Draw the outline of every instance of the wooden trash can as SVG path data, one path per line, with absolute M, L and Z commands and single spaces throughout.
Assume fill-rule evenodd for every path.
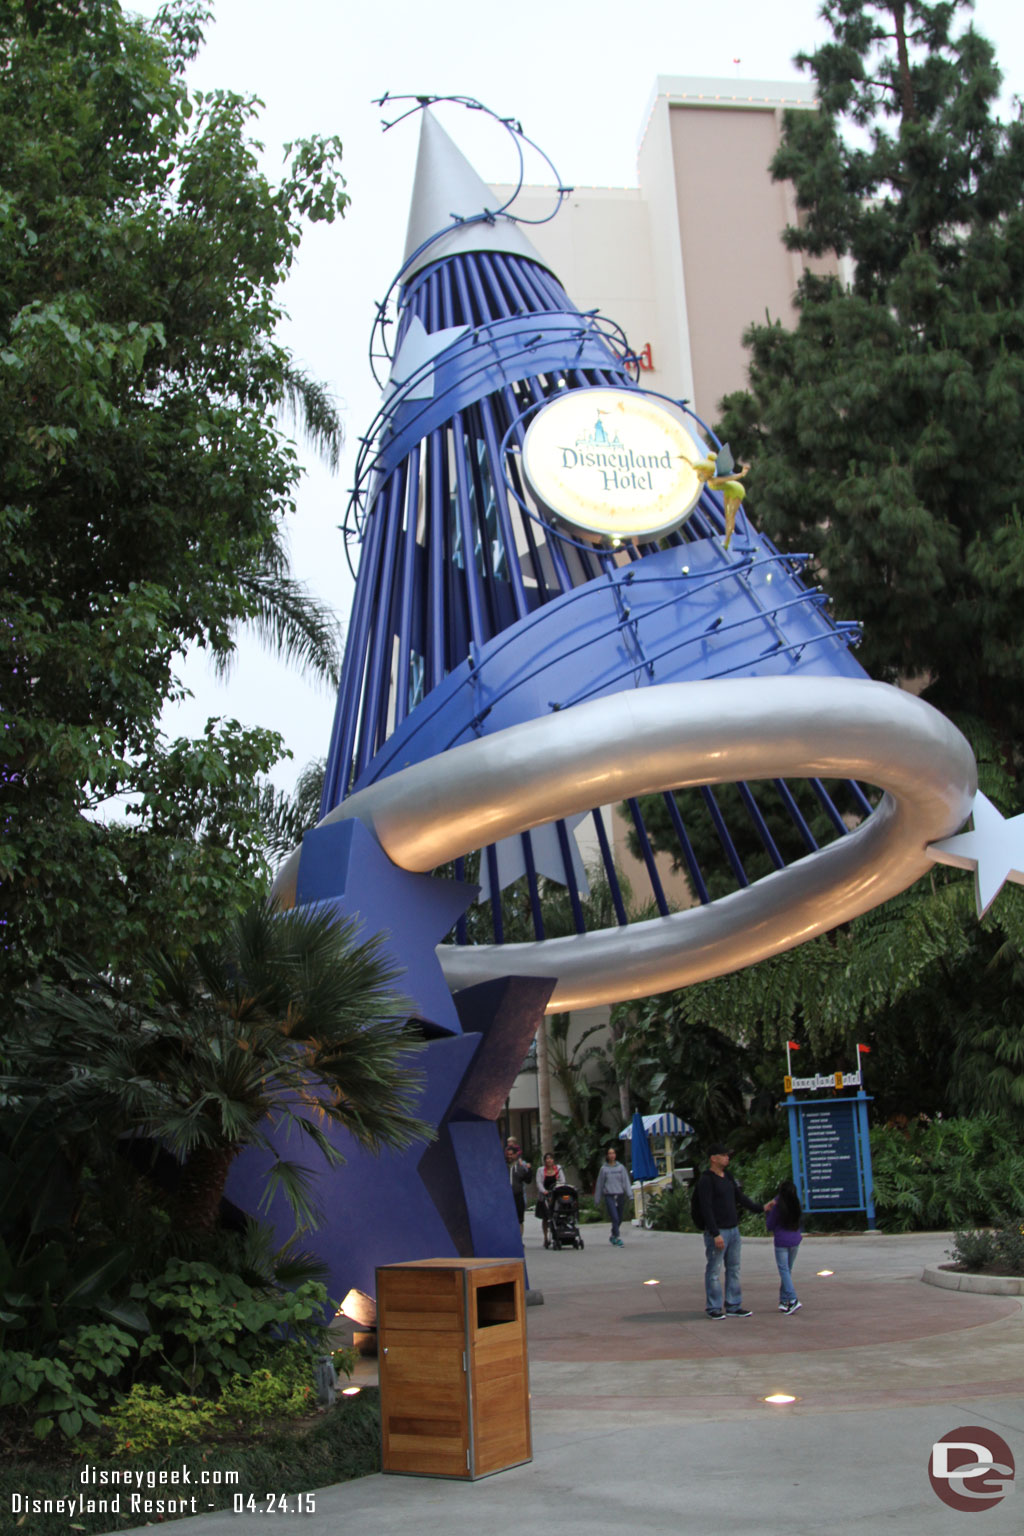
M 433 1259 L 386 1266 L 376 1269 L 383 1472 L 474 1479 L 532 1460 L 523 1262 L 500 1259 Z

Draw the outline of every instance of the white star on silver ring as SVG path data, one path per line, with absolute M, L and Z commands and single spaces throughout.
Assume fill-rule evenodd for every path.
M 928 845 L 927 852 L 934 861 L 975 872 L 976 904 L 979 918 L 983 918 L 1006 880 L 1024 885 L 1024 813 L 1006 819 L 983 793 L 978 792 L 972 805 L 973 829 Z

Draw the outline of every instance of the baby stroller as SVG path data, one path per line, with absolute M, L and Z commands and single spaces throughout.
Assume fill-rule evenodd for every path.
M 583 1250 L 585 1244 L 578 1225 L 578 1193 L 572 1185 L 563 1184 L 555 1187 L 546 1198 L 548 1203 L 549 1245 L 555 1249 L 570 1247 Z

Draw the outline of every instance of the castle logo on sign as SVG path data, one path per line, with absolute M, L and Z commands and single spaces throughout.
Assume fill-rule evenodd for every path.
M 528 485 L 544 510 L 576 532 L 617 541 L 655 537 L 681 525 L 694 506 L 701 490 L 694 466 L 707 452 L 690 435 L 679 416 L 659 401 L 638 391 L 588 388 L 559 395 L 539 412 L 527 432 L 523 453 Z

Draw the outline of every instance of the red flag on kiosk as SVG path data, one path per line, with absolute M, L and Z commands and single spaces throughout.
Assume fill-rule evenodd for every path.
M 793 1041 L 787 1041 L 786 1044 L 788 1049 L 793 1050 L 798 1050 L 802 1047 L 797 1042 Z
M 871 1047 L 862 1044 L 858 1044 L 857 1047 L 858 1052 L 862 1054 L 871 1054 Z

